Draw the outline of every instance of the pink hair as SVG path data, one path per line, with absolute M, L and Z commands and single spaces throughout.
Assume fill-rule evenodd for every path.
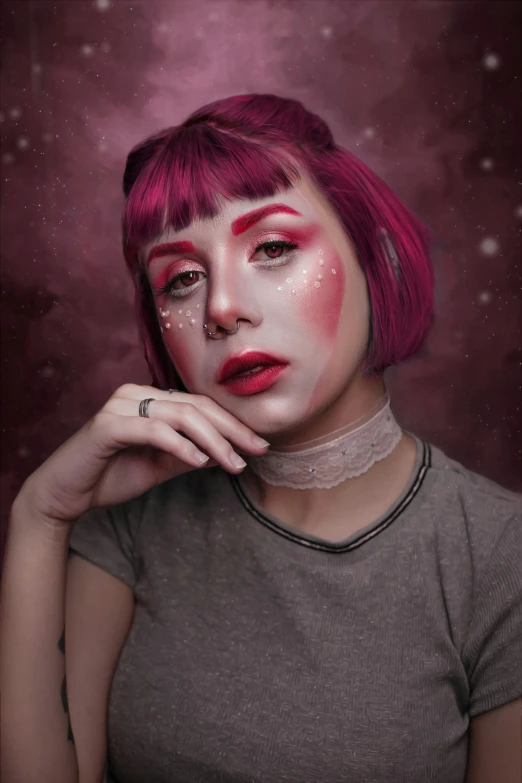
M 332 206 L 352 243 L 367 281 L 371 310 L 370 335 L 366 353 L 365 374 L 382 374 L 386 368 L 405 361 L 422 350 L 434 318 L 434 275 L 430 253 L 433 234 L 374 172 L 348 151 L 336 144 L 328 127 L 320 117 L 306 110 L 300 102 L 272 95 L 252 94 L 217 100 L 192 113 L 182 124 L 165 129 L 135 146 L 129 153 L 122 184 L 126 201 L 122 222 L 124 256 L 136 288 L 135 304 L 138 326 L 154 387 L 184 389 L 163 342 L 150 283 L 138 257 L 139 248 L 160 235 L 170 225 L 176 232 L 190 225 L 193 220 L 215 217 L 222 199 L 261 199 L 296 186 L 301 166 Z

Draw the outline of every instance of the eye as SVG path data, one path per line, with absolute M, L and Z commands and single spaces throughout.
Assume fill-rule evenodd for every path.
M 166 282 L 165 286 L 153 292 L 157 295 L 167 294 L 175 298 L 183 297 L 192 292 L 192 291 L 197 283 L 202 282 L 195 277 L 199 275 L 204 278 L 205 274 L 198 270 L 187 270 L 180 273 Z M 177 288 L 176 285 L 179 281 L 181 287 Z
M 168 295 L 174 298 L 180 298 L 188 295 L 195 290 L 206 276 L 205 273 L 199 270 L 185 270 L 166 282 L 162 288 L 158 289 L 153 289 L 154 295 Z M 290 252 L 298 247 L 296 243 L 278 240 L 264 242 L 255 248 L 254 255 L 260 251 L 265 250 L 266 258 L 262 260 L 266 266 L 279 266 L 286 262 L 286 258 Z M 197 279 L 199 275 L 201 279 Z
M 255 253 L 264 249 L 269 259 L 276 262 L 281 259 L 291 251 L 297 248 L 297 243 L 288 242 L 281 240 L 276 240 L 263 243 L 256 247 Z M 272 253 L 279 253 L 279 255 L 272 255 Z M 283 252 L 288 251 L 286 254 Z

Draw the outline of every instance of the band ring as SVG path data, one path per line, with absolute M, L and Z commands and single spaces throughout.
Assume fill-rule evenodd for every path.
M 142 417 L 149 417 L 148 409 L 149 407 L 150 402 L 154 400 L 156 398 L 148 398 L 141 401 L 139 407 L 139 416 Z

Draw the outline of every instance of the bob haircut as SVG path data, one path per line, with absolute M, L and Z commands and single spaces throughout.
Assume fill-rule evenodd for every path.
M 389 367 L 403 362 L 422 350 L 434 318 L 434 275 L 431 258 L 432 233 L 375 173 L 348 151 L 336 144 L 326 123 L 297 101 L 268 94 L 247 94 L 215 101 L 192 113 L 182 124 L 164 129 L 135 146 L 128 155 L 123 180 L 125 203 L 122 219 L 123 253 L 135 286 L 135 306 L 139 333 L 154 387 L 186 391 L 166 349 L 160 329 L 154 296 L 146 273 L 139 259 L 139 249 L 170 227 L 175 231 L 188 227 L 193 220 L 215 217 L 223 199 L 262 199 L 296 186 L 301 166 L 333 208 L 352 243 L 366 280 L 370 304 L 370 328 L 363 373 L 380 375 Z

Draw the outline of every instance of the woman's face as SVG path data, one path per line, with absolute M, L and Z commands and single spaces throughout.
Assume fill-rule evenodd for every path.
M 168 292 L 155 295 L 158 318 L 167 350 L 188 392 L 209 396 L 258 433 L 268 435 L 292 431 L 336 401 L 360 369 L 368 339 L 370 313 L 366 282 L 351 244 L 332 208 L 306 176 L 294 189 L 265 199 L 225 201 L 216 218 L 194 222 L 180 232 L 168 230 L 140 251 L 153 291 L 168 288 Z M 282 368 L 254 376 L 224 383 L 219 381 L 220 371 L 227 359 L 259 351 L 284 364 Z M 217 327 L 234 330 L 239 319 L 240 331 L 230 336 Z M 208 338 L 207 331 L 217 332 L 221 339 Z

